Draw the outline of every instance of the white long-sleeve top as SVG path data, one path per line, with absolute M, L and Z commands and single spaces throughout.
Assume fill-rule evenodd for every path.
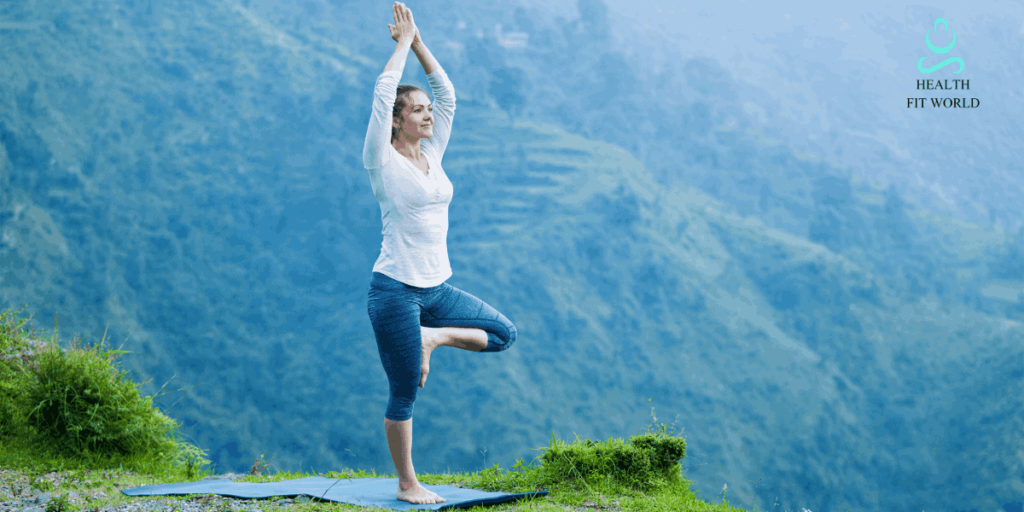
M 364 165 L 368 170 L 373 191 L 381 207 L 383 240 L 380 254 L 372 270 L 414 287 L 433 287 L 446 281 L 452 274 L 447 252 L 448 208 L 453 196 L 453 187 L 440 164 L 450 136 L 455 108 L 454 88 L 444 71 L 439 68 L 427 76 L 433 95 L 433 137 L 420 139 L 420 148 L 427 160 L 430 169 L 426 175 L 391 145 L 392 110 L 396 99 L 401 70 L 386 71 L 379 76 L 375 85 L 372 112 L 363 150 Z

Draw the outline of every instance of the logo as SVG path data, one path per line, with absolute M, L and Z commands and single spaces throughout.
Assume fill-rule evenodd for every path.
M 928 49 L 937 55 L 943 55 L 951 51 L 956 43 L 956 35 L 944 18 L 936 18 L 932 28 L 925 32 L 925 41 Z M 945 98 L 907 98 L 907 108 L 926 108 L 929 100 L 933 108 L 979 108 L 981 99 L 964 97 L 960 98 L 945 97 Z M 970 90 L 970 85 L 968 79 L 917 79 L 917 90 Z M 929 56 L 919 58 L 917 65 L 917 70 L 924 74 L 930 74 L 940 70 L 949 64 L 958 63 L 960 68 L 952 74 L 960 74 L 966 66 L 962 57 L 950 57 L 932 66 L 926 68 L 922 66 Z M 952 40 L 948 46 L 939 48 L 932 43 L 930 39 L 933 29 L 937 34 L 940 23 L 945 31 L 952 35 Z
M 931 30 L 926 31 L 925 41 L 929 49 L 935 53 L 941 55 L 945 54 L 952 50 L 956 42 L 956 33 L 951 29 L 949 29 L 947 21 L 943 18 L 939 18 L 935 20 L 933 27 L 937 32 L 938 25 L 941 23 L 945 31 L 952 33 L 953 39 L 947 47 L 939 48 L 933 45 L 930 40 L 930 34 Z M 929 74 L 934 72 L 949 64 L 956 63 L 960 63 L 960 69 L 954 72 L 958 74 L 962 72 L 965 65 L 963 59 L 959 57 L 951 57 L 929 68 L 922 68 L 922 63 L 929 57 L 922 57 L 917 64 L 918 70 L 923 73 Z

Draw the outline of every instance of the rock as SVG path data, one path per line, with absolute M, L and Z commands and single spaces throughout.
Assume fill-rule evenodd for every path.
M 45 492 L 36 496 L 34 501 L 36 504 L 43 505 L 47 503 L 53 499 L 52 493 Z
M 41 507 L 28 507 L 22 509 L 21 512 L 45 512 L 45 508 Z
M 594 502 L 586 501 L 585 501 L 581 504 L 585 507 L 590 507 L 592 508 L 597 506 Z
M 300 495 L 295 498 L 295 503 L 307 503 L 313 501 L 311 500 L 313 499 L 308 496 L 304 495 Z
M 76 492 L 72 491 L 67 494 L 68 499 L 69 498 L 78 498 L 79 496 Z

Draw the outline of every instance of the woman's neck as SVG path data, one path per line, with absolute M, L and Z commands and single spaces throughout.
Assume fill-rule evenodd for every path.
M 392 144 L 399 153 L 413 161 L 418 161 L 421 157 L 421 150 L 419 142 L 419 139 L 414 140 L 410 140 L 400 136 L 396 139 L 392 141 Z

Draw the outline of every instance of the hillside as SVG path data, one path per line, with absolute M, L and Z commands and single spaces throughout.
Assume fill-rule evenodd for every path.
M 464 93 L 453 75 L 458 98 L 455 127 L 443 164 L 455 187 L 448 243 L 455 285 L 489 302 L 516 323 L 520 339 L 508 353 L 475 355 L 441 350 L 432 359 L 431 380 L 417 400 L 415 466 L 424 472 L 465 471 L 532 458 L 549 437 L 602 439 L 635 433 L 650 413 L 648 397 L 688 435 L 684 471 L 706 500 L 727 483 L 738 505 L 769 509 L 776 499 L 783 509 L 997 510 L 1024 500 L 1020 470 L 1024 299 L 1014 303 L 1015 273 L 988 273 L 1016 247 L 1002 231 L 955 222 L 902 201 L 899 195 L 778 147 L 779 167 L 803 165 L 792 180 L 809 191 L 801 201 L 766 195 L 776 214 L 815 226 L 806 237 L 784 232 L 694 187 L 661 184 L 628 150 L 524 118 L 512 122 L 479 87 Z M 263 452 L 283 470 L 392 469 L 380 424 L 388 388 L 366 313 L 366 288 L 380 245 L 380 212 L 359 159 L 373 83 L 388 57 L 274 23 L 244 4 L 223 0 L 110 3 L 36 1 L 33 8 L 6 7 L 3 40 L 13 50 L 0 55 L 1 307 L 27 305 L 41 325 L 58 315 L 61 330 L 99 338 L 109 324 L 111 338 L 132 352 L 122 362 L 157 389 L 178 390 L 157 402 L 210 454 L 219 471 L 242 470 Z M 403 82 L 426 83 L 412 54 Z M 736 140 L 735 129 L 722 125 L 711 132 L 716 141 Z M 453 58 L 424 34 L 443 66 Z M 778 171 L 778 188 L 788 190 L 787 173 Z M 746 159 L 725 163 L 738 173 Z

